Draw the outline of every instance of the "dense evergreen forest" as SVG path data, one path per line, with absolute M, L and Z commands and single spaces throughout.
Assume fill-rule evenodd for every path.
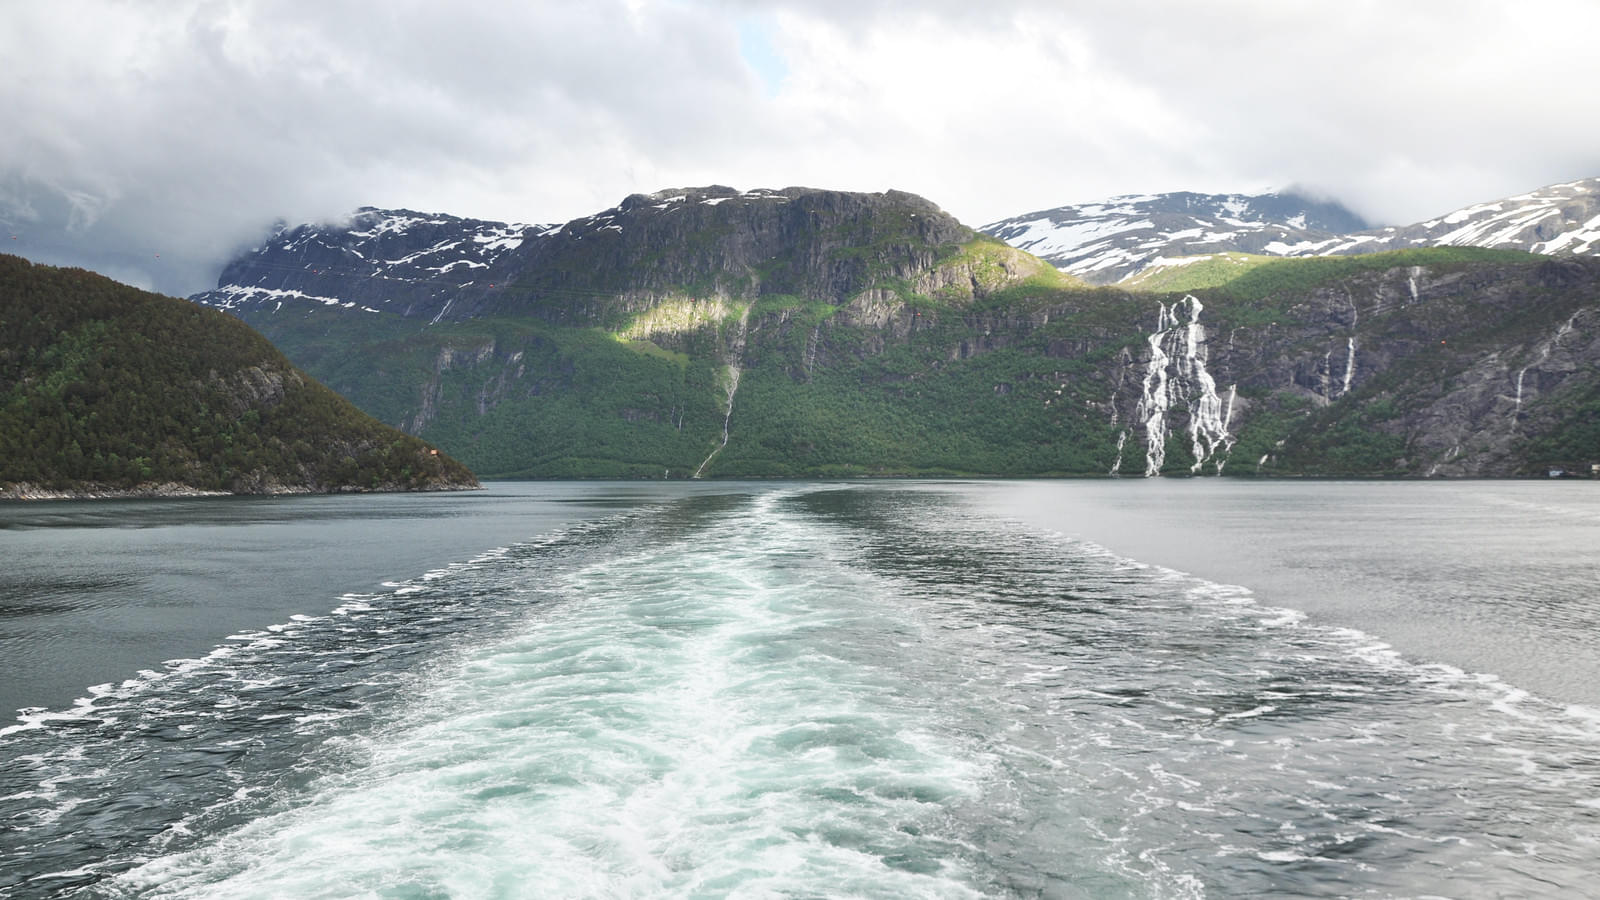
M 87 271 L 36 265 L 17 257 L 0 255 L 0 491 L 17 495 L 24 484 L 33 490 L 71 492 L 133 492 L 175 487 L 242 493 L 447 489 L 476 485 L 470 471 L 420 440 L 381 424 L 291 365 L 268 341 L 232 317 L 185 301 L 141 291 Z

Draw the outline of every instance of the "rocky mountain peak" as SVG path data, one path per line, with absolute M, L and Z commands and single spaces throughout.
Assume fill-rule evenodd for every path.
M 216 289 L 195 297 L 200 303 L 236 311 L 295 312 L 313 304 L 360 312 L 389 312 L 435 322 L 495 314 L 530 314 L 560 321 L 599 316 L 618 299 L 625 305 L 681 291 L 728 297 L 781 293 L 839 302 L 885 278 L 918 279 L 952 246 L 974 240 L 978 235 L 925 199 L 907 192 L 859 193 L 801 187 L 743 190 L 712 184 L 630 195 L 614 207 L 558 225 L 511 224 L 406 210 L 362 207 L 343 222 L 284 226 L 261 246 L 227 265 Z

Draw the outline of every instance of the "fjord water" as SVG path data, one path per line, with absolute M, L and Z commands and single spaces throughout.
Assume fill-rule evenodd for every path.
M 1094 542 L 1120 555 L 1158 563 L 1217 581 L 1248 586 L 1257 602 L 1303 610 L 1314 624 L 1354 628 L 1379 636 L 1409 657 L 1501 676 L 1548 699 L 1600 708 L 1600 483 L 1571 481 L 1303 482 L 1150 479 L 1118 482 L 996 483 L 976 497 L 999 516 L 1015 517 Z
M 1600 821 L 1600 724 L 1586 703 L 1530 689 L 1476 662 L 1511 659 L 1481 652 L 1502 622 L 1523 621 L 1517 640 L 1582 653 L 1597 606 L 1595 554 L 1504 557 L 1504 566 L 1541 585 L 1518 593 L 1491 579 L 1497 555 L 1548 546 L 1600 547 L 1600 495 L 1542 485 L 1390 485 L 1376 494 L 1341 485 L 1192 484 L 815 484 L 500 486 L 477 498 L 441 498 L 440 540 L 483 544 L 440 565 L 403 538 L 427 513 L 357 515 L 390 577 L 357 590 L 347 555 L 300 552 L 303 577 L 287 584 L 296 613 L 238 630 L 206 652 L 94 690 L 72 707 L 29 711 L 0 740 L 0 894 L 28 897 L 1001 896 L 1112 897 L 1591 896 Z M 1286 554 L 1311 552 L 1305 527 L 1354 528 L 1374 530 L 1374 547 L 1410 548 L 1408 568 L 1362 557 L 1348 536 L 1298 570 Z M 1272 597 L 1135 558 L 1127 547 L 1261 578 Z M 1384 638 L 1408 604 L 1422 610 L 1435 654 Z M 282 501 L 272 522 L 321 521 L 338 516 L 305 500 Z M 63 525 L 54 538 L 68 560 L 85 530 Z M 1456 542 L 1418 538 L 1417 517 L 1429 517 Z M 1482 564 L 1454 572 L 1457 542 Z M 228 543 L 227 514 L 216 512 L 215 543 Z M 123 568 L 162 564 L 130 552 Z M 37 521 L 0 539 L 51 530 Z M 230 526 L 261 539 L 261 522 Z M 365 511 L 377 498 L 337 498 Z M 1360 606 L 1367 584 L 1388 592 Z
M 373 589 L 400 573 L 416 574 L 563 524 L 605 515 L 617 504 L 635 504 L 648 486 L 598 495 L 589 487 L 551 484 L 532 494 L 510 490 L 432 495 L 396 494 L 275 498 L 197 498 L 0 504 L 0 645 L 6 678 L 0 680 L 0 712 L 9 717 L 19 707 L 69 705 L 88 685 L 121 680 L 170 658 L 201 656 L 238 629 L 280 623 L 297 614 L 327 611 L 341 592 Z

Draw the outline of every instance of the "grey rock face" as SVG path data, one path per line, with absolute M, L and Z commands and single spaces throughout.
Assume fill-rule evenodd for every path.
M 1489 266 L 1454 270 L 1400 267 L 1352 277 L 1297 297 L 1272 324 L 1211 330 L 1205 339 L 1211 378 L 1218 395 L 1232 388 L 1256 400 L 1232 407 L 1233 436 L 1263 412 L 1302 408 L 1303 423 L 1289 426 L 1267 456 L 1280 472 L 1340 472 L 1327 462 L 1349 435 L 1343 426 L 1392 438 L 1402 455 L 1381 462 L 1387 475 L 1492 477 L 1529 474 L 1524 458 L 1529 442 L 1572 427 L 1600 371 L 1600 261 L 1575 259 L 1532 265 Z M 1141 408 L 1137 382 L 1109 373 L 1125 382 L 1112 401 L 1120 411 Z M 1184 410 L 1167 428 L 1194 428 L 1193 413 Z M 1207 386 L 1192 378 L 1173 392 L 1197 393 Z M 1147 362 L 1147 355 L 1120 364 L 1120 368 Z M 1255 465 L 1256 458 L 1233 461 L 1235 467 Z M 1600 445 L 1590 449 L 1600 462 Z

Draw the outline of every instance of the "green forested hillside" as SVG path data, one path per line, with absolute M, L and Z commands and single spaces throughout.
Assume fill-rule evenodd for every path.
M 1041 475 L 1104 474 L 1115 461 L 1115 435 L 1097 399 L 1103 388 L 1098 371 L 1133 335 L 1080 359 L 1066 354 L 1106 336 L 1105 320 L 1130 325 L 1126 296 L 1117 290 L 1044 286 L 974 303 L 907 292 L 888 302 L 881 325 L 861 321 L 861 305 L 801 302 L 781 295 L 733 305 L 718 319 L 634 340 L 602 327 L 562 327 L 534 317 L 479 319 L 420 328 L 398 316 L 323 308 L 253 319 L 264 334 L 364 409 L 446 448 L 488 477 L 732 477 L 943 474 Z M 984 325 L 967 319 L 988 312 L 1001 317 L 1022 316 L 1005 334 L 984 335 Z M 728 412 L 729 363 L 737 361 L 741 375 Z M 743 350 L 731 351 L 742 316 L 746 320 Z M 726 421 L 730 440 L 719 452 Z
M 799 188 L 744 192 L 714 187 L 636 195 L 597 215 L 546 228 L 472 227 L 401 211 L 368 211 L 356 225 L 298 226 L 227 266 L 217 288 L 195 298 L 240 316 L 331 387 L 382 420 L 446 448 L 484 474 L 515 477 L 722 477 L 929 474 L 1035 475 L 1496 476 L 1589 471 L 1600 458 L 1592 425 L 1600 360 L 1600 262 L 1467 247 L 1417 248 L 1354 256 L 1269 259 L 1241 255 L 1173 267 L 1144 291 L 1087 287 L 1020 251 L 976 234 L 925 200 L 896 192 L 868 195 Z
M 230 316 L 183 301 L 140 291 L 86 271 L 36 265 L 14 256 L 0 256 L 0 490 L 17 493 L 21 484 L 48 491 L 132 491 L 166 485 L 214 491 L 261 492 L 448 488 L 475 484 L 467 469 L 416 439 L 381 424 L 294 367 L 266 340 Z
M 834 303 L 776 295 L 726 302 L 719 313 L 640 337 L 620 324 L 563 326 L 539 317 L 478 319 L 425 326 L 399 316 L 315 305 L 251 318 L 273 341 L 368 411 L 449 449 L 487 475 L 516 477 L 715 477 L 894 475 L 1138 475 L 1146 468 L 1153 400 L 1166 404 L 1163 474 L 1188 474 L 1197 462 L 1191 432 L 1202 363 L 1227 414 L 1229 474 L 1411 477 L 1430 473 L 1528 475 L 1556 466 L 1584 474 L 1600 456 L 1593 434 L 1592 345 L 1587 337 L 1600 267 L 1503 251 L 1445 248 L 1340 258 L 1274 261 L 1228 283 L 1192 292 L 1203 305 L 1197 360 L 1181 360 L 1186 326 L 1167 321 L 1161 343 L 1172 359 L 1158 380 L 1150 366 L 1157 317 L 1187 296 L 1020 282 L 977 296 L 946 299 L 896 284 Z M 740 374 L 729 409 L 733 364 Z

